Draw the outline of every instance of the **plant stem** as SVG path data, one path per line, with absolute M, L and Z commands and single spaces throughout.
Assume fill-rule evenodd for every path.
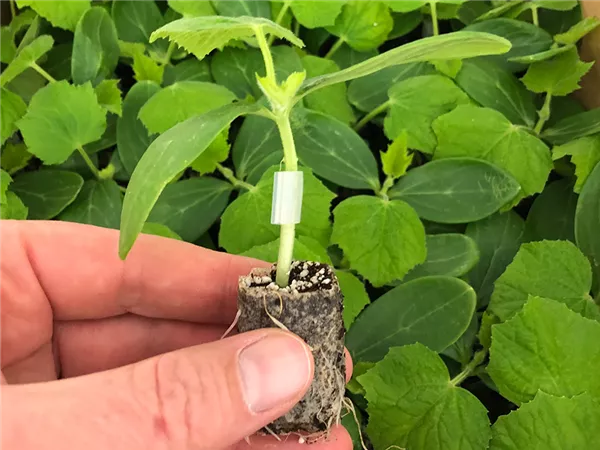
M 267 79 L 271 79 L 276 84 L 276 79 L 273 60 L 270 50 L 263 31 L 261 27 L 256 27 L 255 30 L 256 37 L 263 56 L 266 72 Z
M 300 22 L 299 22 L 296 20 L 295 19 L 294 25 L 294 29 L 293 31 L 296 36 L 298 36 L 300 31 Z
M 238 188 L 242 188 L 250 191 L 254 189 L 254 186 L 240 179 L 236 178 L 232 170 L 224 166 L 217 162 L 217 168 L 221 173 L 234 187 Z
M 551 110 L 550 108 L 552 96 L 552 94 L 548 92 L 546 95 L 544 103 L 542 107 L 538 112 L 539 119 L 537 123 L 534 128 L 534 132 L 538 135 L 540 134 L 546 121 L 549 119 Z
M 471 376 L 475 370 L 485 359 L 487 355 L 488 349 L 483 349 L 477 352 L 476 352 L 472 359 L 458 375 L 453 378 L 450 382 L 453 386 L 457 386 L 461 384 L 464 380 Z
M 380 105 L 372 110 L 363 117 L 354 127 L 354 131 L 359 131 L 368 123 L 374 118 L 388 109 L 390 105 L 390 100 Z
M 175 42 L 170 42 L 167 52 L 164 59 L 159 62 L 163 65 L 166 65 L 170 63 L 171 58 L 176 46 Z
M 10 0 L 10 2 L 11 18 L 13 19 L 16 17 L 17 13 L 17 9 L 15 4 L 15 0 Z
M 431 15 L 433 27 L 433 32 L 434 36 L 440 35 L 439 34 L 439 27 L 437 13 L 437 7 L 436 0 L 431 0 L 430 3 Z
M 394 182 L 394 178 L 390 176 L 387 176 L 381 188 L 377 191 L 376 190 L 376 195 L 385 200 L 389 200 L 389 198 L 387 194 L 390 188 L 393 186 Z
M 285 0 L 283 4 L 279 13 L 275 21 L 276 25 L 280 25 L 286 13 L 290 6 L 291 2 L 291 0 Z M 275 39 L 275 35 L 271 34 L 268 41 L 268 45 L 271 46 L 273 43 Z
M 122 186 L 118 185 L 119 190 L 124 193 L 126 193 L 127 192 L 127 188 L 126 188 Z
M 331 58 L 339 49 L 344 43 L 345 41 L 344 39 L 340 37 L 333 45 L 324 58 L 327 59 L 331 59 Z
M 82 146 L 78 146 L 77 149 L 79 153 L 83 159 L 90 170 L 98 180 L 102 180 L 102 177 L 99 170 L 98 169 L 94 164 L 87 153 L 83 148 Z
M 47 80 L 51 83 L 58 81 L 49 74 L 35 62 L 31 62 L 30 67 L 32 68 L 45 78 Z
M 535 26 L 539 26 L 538 8 L 537 5 L 533 4 L 532 4 L 531 8 L 532 14 L 533 23 Z

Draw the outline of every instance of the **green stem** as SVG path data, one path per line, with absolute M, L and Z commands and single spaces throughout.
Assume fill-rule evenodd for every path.
M 254 186 L 240 179 L 236 178 L 232 170 L 218 163 L 217 164 L 217 168 L 221 173 L 234 187 L 249 190 L 249 191 L 254 189 Z
M 376 190 L 376 195 L 385 200 L 389 200 L 389 198 L 387 194 L 390 188 L 393 186 L 394 182 L 394 178 L 390 176 L 387 176 L 381 188 L 377 191 Z
M 461 384 L 465 379 L 469 378 L 485 359 L 487 355 L 487 349 L 483 349 L 477 352 L 476 352 L 472 359 L 458 375 L 453 378 L 450 382 L 453 386 L 457 386 Z
M 165 65 L 169 64 L 173 53 L 176 47 L 176 43 L 174 42 L 170 42 L 167 52 L 164 59 L 163 58 L 160 62 L 161 65 Z
M 276 25 L 280 25 L 286 13 L 290 6 L 291 2 L 291 0 L 285 0 L 283 4 L 281 9 L 275 21 Z M 268 41 L 268 45 L 271 46 L 273 43 L 275 39 L 275 35 L 271 34 Z
M 51 83 L 58 81 L 54 78 L 36 63 L 32 62 L 31 64 L 30 62 L 30 67 L 32 68 L 45 78 L 47 80 Z
M 533 23 L 535 26 L 539 26 L 539 22 L 538 9 L 537 5 L 533 4 L 532 4 L 531 8 L 532 14 Z
M 119 190 L 124 193 L 126 193 L 127 192 L 127 188 L 122 186 L 118 185 Z
M 437 13 L 437 7 L 436 0 L 431 0 L 430 3 L 431 15 L 433 27 L 433 32 L 434 36 L 440 35 L 439 34 L 439 27 Z
M 87 153 L 83 148 L 82 146 L 78 146 L 77 149 L 79 153 L 87 165 L 90 170 L 98 180 L 102 180 L 102 177 L 99 170 L 98 169 L 94 164 Z
M 333 45 L 324 58 L 327 59 L 331 59 L 331 58 L 339 49 L 344 43 L 345 41 L 341 36 Z
M 538 112 L 539 119 L 534 128 L 534 132 L 538 135 L 540 134 L 546 121 L 549 119 L 551 110 L 550 108 L 552 96 L 552 94 L 548 92 L 546 95 L 544 103 L 542 107 Z
M 15 4 L 15 0 L 10 0 L 10 2 L 11 18 L 14 19 L 17 15 L 17 9 Z
M 363 117 L 354 127 L 354 131 L 359 131 L 368 123 L 373 119 L 380 114 L 384 112 L 388 109 L 390 105 L 390 100 L 380 105 L 372 110 Z
M 299 36 L 300 28 L 300 22 L 299 22 L 296 20 L 295 19 L 294 25 L 294 29 L 293 31 L 296 36 Z
M 261 52 L 263 56 L 265 66 L 267 78 L 272 80 L 275 85 L 276 79 L 273 59 L 271 53 L 263 31 L 260 27 L 255 27 L 255 33 Z

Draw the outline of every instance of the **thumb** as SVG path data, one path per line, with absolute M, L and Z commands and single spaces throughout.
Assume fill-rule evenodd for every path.
M 85 449 L 90 450 L 207 449 L 220 449 L 238 442 L 287 412 L 301 399 L 312 381 L 314 362 L 308 347 L 295 335 L 274 329 L 265 329 L 237 335 L 223 340 L 165 354 L 122 368 L 72 379 L 2 388 L 3 427 L 2 448 L 9 450 Z

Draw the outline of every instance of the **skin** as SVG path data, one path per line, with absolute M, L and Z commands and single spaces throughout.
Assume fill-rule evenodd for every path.
M 270 436 L 254 436 L 255 432 L 293 407 L 308 389 L 314 369 L 311 351 L 294 335 L 274 328 L 220 338 L 236 316 L 237 277 L 267 263 L 208 250 L 187 243 L 149 235 L 141 235 L 125 262 L 117 256 L 119 231 L 57 221 L 2 221 L 0 258 L 1 316 L 2 448 L 6 450 L 49 450 L 76 449 L 97 450 L 128 450 L 307 449 L 294 435 L 280 441 Z M 263 388 L 248 394 L 249 379 L 241 361 L 266 342 L 290 360 L 276 367 L 300 364 L 306 368 L 306 381 L 299 370 L 289 375 L 301 384 L 285 399 L 262 398 L 256 394 L 272 387 L 274 361 L 262 358 L 253 366 L 254 382 Z M 352 442 L 344 427 L 335 426 L 328 437 L 308 447 L 317 450 L 351 450 Z M 347 354 L 348 378 L 351 372 L 351 362 Z

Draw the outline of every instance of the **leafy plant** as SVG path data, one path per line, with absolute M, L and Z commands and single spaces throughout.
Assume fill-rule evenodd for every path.
M 278 284 L 285 285 L 292 258 L 323 262 L 334 266 L 343 294 L 347 345 L 356 365 L 346 391 L 356 411 L 343 418 L 357 448 L 427 450 L 459 448 L 506 450 L 540 447 L 591 449 L 596 447 L 595 431 L 600 425 L 600 387 L 597 376 L 600 347 L 600 109 L 585 110 L 573 94 L 595 62 L 581 60 L 577 44 L 600 24 L 600 19 L 583 17 L 577 1 L 481 1 L 477 0 L 385 1 L 73 1 L 10 1 L 12 17 L 1 29 L 1 99 L 0 204 L 2 219 L 56 219 L 121 229 L 120 256 L 125 258 L 141 232 L 278 263 Z M 271 224 L 274 175 L 281 171 L 302 173 L 302 215 L 298 224 Z

